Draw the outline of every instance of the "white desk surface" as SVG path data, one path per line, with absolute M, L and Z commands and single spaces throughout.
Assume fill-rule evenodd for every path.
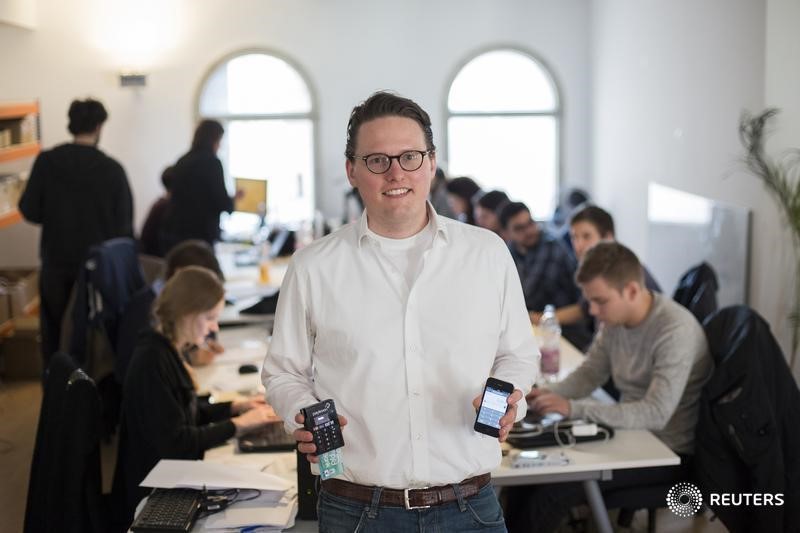
M 612 471 L 625 469 L 675 465 L 680 464 L 680 458 L 648 430 L 616 430 L 614 437 L 607 442 L 599 441 L 580 443 L 571 448 L 548 447 L 539 449 L 543 452 L 555 454 L 562 450 L 571 462 L 566 465 L 519 468 L 511 468 L 511 456 L 503 457 L 501 466 L 492 472 L 492 482 L 497 486 L 522 485 L 563 481 L 574 481 L 590 479 L 610 479 Z

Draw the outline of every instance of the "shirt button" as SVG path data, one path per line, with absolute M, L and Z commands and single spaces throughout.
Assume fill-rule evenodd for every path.
M 412 395 L 416 396 L 420 396 L 420 392 L 417 390 L 415 390 L 411 392 L 414 394 Z
M 420 432 L 418 435 L 417 433 L 417 440 L 422 440 L 423 436 Z

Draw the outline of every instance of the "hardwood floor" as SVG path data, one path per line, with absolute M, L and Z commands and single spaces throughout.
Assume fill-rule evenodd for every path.
M 0 533 L 17 533 L 22 531 L 32 454 L 42 395 L 42 389 L 39 381 L 4 381 L 0 382 L 0 473 L 0 517 Z

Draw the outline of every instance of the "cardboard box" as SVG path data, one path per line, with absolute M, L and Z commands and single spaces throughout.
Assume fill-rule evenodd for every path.
M 13 331 L 9 336 L 0 338 L 0 375 L 9 379 L 41 379 L 43 370 L 41 351 L 41 342 L 39 330 L 39 317 L 23 317 L 12 319 Z
M 0 298 L 0 306 L 5 305 L 6 312 L 0 311 L 0 316 L 6 315 L 12 318 L 17 317 L 21 317 L 27 315 L 38 300 L 38 270 L 24 269 L 26 270 L 0 270 L 0 294 L 4 294 L 6 298 Z

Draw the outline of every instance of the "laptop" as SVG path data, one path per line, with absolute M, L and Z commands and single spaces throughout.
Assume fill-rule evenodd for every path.
M 274 422 L 255 432 L 244 435 L 237 438 L 239 451 L 244 453 L 263 452 L 292 451 L 296 447 L 296 442 L 293 436 L 285 432 L 284 423 L 281 421 Z

